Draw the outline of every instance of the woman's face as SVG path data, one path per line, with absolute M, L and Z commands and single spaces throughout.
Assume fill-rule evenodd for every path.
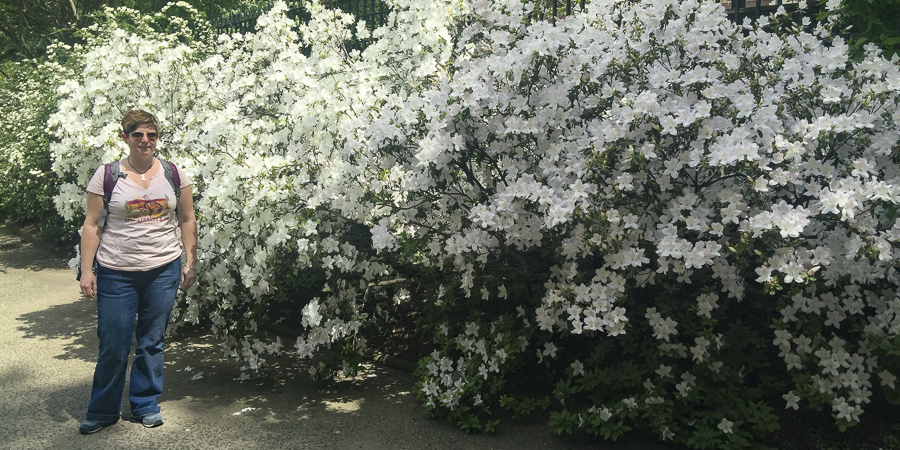
M 141 125 L 129 134 L 122 133 L 121 136 L 130 149 L 130 153 L 136 157 L 141 156 L 150 158 L 155 150 L 158 137 L 156 129 L 151 125 Z

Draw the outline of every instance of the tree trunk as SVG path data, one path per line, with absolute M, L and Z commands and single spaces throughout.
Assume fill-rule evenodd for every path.
M 72 16 L 75 22 L 79 21 L 80 19 L 78 11 L 74 2 L 74 0 L 69 0 L 69 6 L 71 10 Z

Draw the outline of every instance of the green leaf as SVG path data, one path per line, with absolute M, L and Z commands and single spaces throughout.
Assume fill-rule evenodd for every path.
M 549 423 L 549 428 L 554 432 L 558 434 L 572 434 L 573 428 L 577 419 L 577 415 L 574 413 L 567 410 L 563 410 L 561 411 L 555 411 L 551 412 Z

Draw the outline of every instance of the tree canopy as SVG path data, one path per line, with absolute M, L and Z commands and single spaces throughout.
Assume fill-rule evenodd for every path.
M 73 31 L 87 23 L 91 14 L 105 7 L 126 7 L 145 12 L 156 12 L 167 4 L 170 0 L 0 0 L 0 60 L 4 61 L 39 57 L 53 40 L 71 42 L 74 38 Z M 267 0 L 188 0 L 186 1 L 208 17 L 212 17 L 232 11 L 269 4 Z

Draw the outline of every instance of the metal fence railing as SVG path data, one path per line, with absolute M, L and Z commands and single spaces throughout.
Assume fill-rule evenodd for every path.
M 257 20 L 262 14 L 271 9 L 273 5 L 271 3 L 265 6 L 232 13 L 226 15 L 210 18 L 211 25 L 220 33 L 250 33 L 255 31 L 256 24 Z M 302 7 L 302 2 L 298 0 L 289 0 L 285 2 L 288 6 L 288 13 L 289 17 L 303 17 L 298 13 L 307 11 Z
M 730 19 L 739 23 L 748 18 L 754 21 L 760 17 L 774 12 L 781 6 L 788 10 L 796 10 L 801 0 L 716 0 L 724 4 Z M 367 25 L 372 28 L 383 23 L 390 9 L 380 0 L 334 0 L 325 4 L 330 7 L 336 7 L 346 12 L 354 14 L 358 18 L 366 21 Z M 234 32 L 247 33 L 255 31 L 256 19 L 271 6 L 213 18 L 210 23 L 220 32 Z M 568 15 L 584 7 L 589 0 L 538 0 L 537 13 L 540 20 L 551 20 Z M 288 16 L 302 20 L 308 18 L 308 13 L 302 6 L 302 0 L 287 0 Z M 808 13 L 814 16 L 816 0 L 807 0 L 810 5 Z
M 745 18 L 749 18 L 754 21 L 763 16 L 774 13 L 778 8 L 783 6 L 786 10 L 791 11 L 796 10 L 799 6 L 801 0 L 717 0 L 724 5 L 730 19 L 740 24 Z M 807 14 L 814 18 L 817 13 L 818 9 L 816 0 L 808 0 Z
M 578 9 L 583 9 L 586 4 L 586 0 L 544 0 L 537 2 L 538 16 L 540 20 L 550 20 L 572 14 Z
M 386 5 L 381 0 L 334 0 L 325 4 L 329 7 L 335 7 L 352 14 L 359 19 L 364 20 L 372 28 L 377 24 L 383 23 L 389 11 Z M 270 9 L 272 5 L 270 4 L 261 8 L 257 8 L 213 18 L 210 21 L 213 27 L 220 32 L 228 32 L 250 33 L 255 31 L 256 21 L 261 14 Z M 290 0 L 286 1 L 288 8 L 288 17 L 298 18 L 302 21 L 308 18 L 309 14 L 303 6 L 303 0 Z

